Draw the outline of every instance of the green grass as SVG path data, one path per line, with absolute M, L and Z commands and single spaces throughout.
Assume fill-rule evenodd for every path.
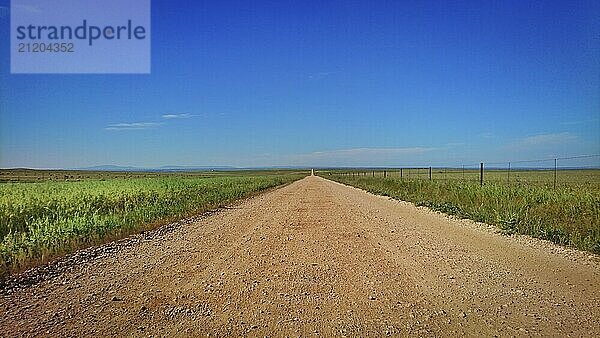
M 0 183 L 14 183 L 33 182 L 56 181 L 77 181 L 117 179 L 156 178 L 180 177 L 195 178 L 223 177 L 235 175 L 240 176 L 274 175 L 293 174 L 300 174 L 307 173 L 297 170 L 286 169 L 274 170 L 243 170 L 227 171 L 223 170 L 209 171 L 159 171 L 155 172 L 133 171 L 100 171 L 78 170 L 43 170 L 18 168 L 16 169 L 0 169 Z
M 426 206 L 434 210 L 461 217 L 498 226 L 506 234 L 524 234 L 549 240 L 555 243 L 600 254 L 600 185 L 598 181 L 583 181 L 579 183 L 563 184 L 554 189 L 547 184 L 508 184 L 500 182 L 488 182 L 482 187 L 473 181 L 447 180 L 413 179 L 388 178 L 365 176 L 348 176 L 333 172 L 320 174 L 324 177 L 378 194 L 412 202 L 420 206 Z M 563 175 L 574 175 L 574 173 L 563 173 Z
M 0 280 L 7 275 L 37 263 L 44 262 L 63 254 L 88 246 L 98 244 L 178 219 L 222 206 L 260 191 L 296 180 L 307 175 L 298 173 L 275 174 L 255 173 L 232 173 L 239 176 L 227 176 L 223 174 L 208 176 L 174 174 L 145 178 L 141 177 L 126 179 L 120 178 L 74 181 L 43 181 L 39 183 L 5 183 L 0 185 Z
M 513 169 L 509 171 L 505 169 L 500 170 L 496 169 L 486 169 L 484 175 L 484 182 L 513 186 L 535 186 L 552 188 L 554 184 L 554 172 L 552 169 L 540 170 L 533 170 Z M 568 170 L 562 169 L 558 169 L 556 176 L 557 187 L 570 187 L 582 189 L 600 189 L 600 170 L 596 169 L 572 169 Z M 453 168 L 432 168 L 432 179 L 436 181 L 468 182 L 475 183 L 479 183 L 480 176 L 479 169 L 466 168 L 465 170 Z M 401 177 L 406 180 L 429 180 L 429 168 L 404 168 L 401 173 L 400 169 L 394 168 L 385 170 L 387 178 L 401 179 Z M 367 169 L 353 169 L 345 171 L 340 170 L 327 172 L 321 172 L 327 174 L 331 173 L 338 175 L 344 173 L 350 176 L 353 171 L 355 176 L 367 176 L 384 177 L 384 169 L 371 170 Z

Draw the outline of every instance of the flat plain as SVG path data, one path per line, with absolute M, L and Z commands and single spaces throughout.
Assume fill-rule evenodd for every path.
M 531 335 L 596 336 L 600 334 L 600 264 L 596 255 L 568 249 L 524 236 L 503 236 L 489 227 L 467 220 L 458 220 L 411 204 L 372 194 L 318 177 L 308 177 L 284 187 L 232 204 L 226 209 L 153 236 L 148 233 L 132 237 L 128 245 L 114 246 L 89 261 L 73 264 L 62 272 L 29 286 L 17 286 L 5 291 L 0 300 L 0 331 L 10 336 L 23 335 L 179 336 L 202 335 L 300 336 L 475 335 L 527 336 Z

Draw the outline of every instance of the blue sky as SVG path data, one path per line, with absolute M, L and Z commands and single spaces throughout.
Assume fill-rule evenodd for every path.
M 108 164 L 150 167 L 166 165 L 301 166 L 347 166 L 454 165 L 600 153 L 600 4 L 596 1 L 455 1 L 444 4 L 440 1 L 152 1 L 152 73 L 148 75 L 10 75 L 8 16 L 0 17 L 0 167 L 69 168 Z M 8 1 L 0 0 L 0 6 L 8 7 Z

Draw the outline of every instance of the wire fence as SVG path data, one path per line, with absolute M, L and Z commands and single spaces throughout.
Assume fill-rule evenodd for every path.
M 562 186 L 589 186 L 600 187 L 600 154 L 596 155 L 587 155 L 547 159 L 463 164 L 450 166 L 401 166 L 393 168 L 366 168 L 342 170 L 332 170 L 328 172 L 329 175 L 382 177 L 393 179 L 472 182 L 482 185 L 490 183 L 513 185 L 535 185 L 556 188 Z

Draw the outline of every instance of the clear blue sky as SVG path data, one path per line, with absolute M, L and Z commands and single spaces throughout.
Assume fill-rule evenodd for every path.
M 454 164 L 525 159 L 600 153 L 600 1 L 453 1 L 445 5 L 440 1 L 180 1 L 152 0 L 152 73 L 148 75 L 10 75 L 8 16 L 0 19 L 0 167 L 71 168 L 106 164 L 139 166 L 186 165 L 223 165 L 246 166 L 285 165 L 375 165 Z M 0 6 L 8 7 L 8 1 L 0 0 Z

